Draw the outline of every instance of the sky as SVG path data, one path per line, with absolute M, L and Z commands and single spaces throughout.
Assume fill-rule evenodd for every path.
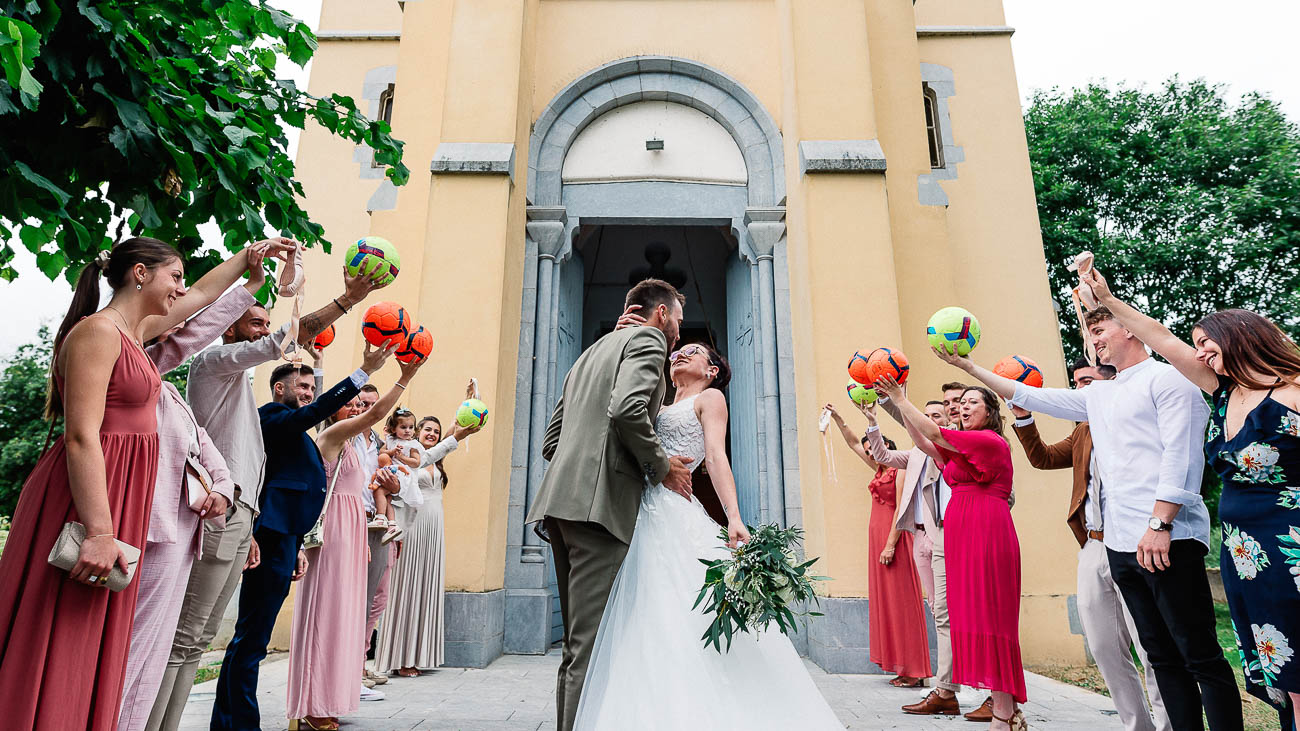
M 1250 91 L 1260 91 L 1280 103 L 1290 118 L 1300 122 L 1300 76 L 1296 76 L 1294 58 L 1294 29 L 1300 26 L 1300 0 L 1250 0 L 1238 4 L 1203 0 L 1091 0 L 1087 4 L 1054 0 L 1004 0 L 1006 23 L 1016 29 L 1012 43 L 1022 97 L 1028 99 L 1034 89 L 1070 88 L 1097 81 L 1157 87 L 1175 73 L 1186 79 L 1201 78 L 1227 86 L 1230 100 Z M 0 283 L 0 312 L 6 312 L 6 326 L 0 330 L 0 359 L 9 356 L 17 346 L 32 339 L 41 323 L 56 325 L 71 300 L 71 290 L 62 279 L 52 283 L 35 268 L 34 258 L 17 244 L 19 277 L 14 283 Z M 319 0 L 280 0 L 274 4 L 317 28 L 319 20 Z M 305 86 L 309 71 L 284 61 L 276 72 Z M 297 130 L 290 130 L 290 142 L 296 146 Z

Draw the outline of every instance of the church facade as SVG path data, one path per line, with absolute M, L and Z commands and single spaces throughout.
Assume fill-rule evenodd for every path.
M 408 185 L 395 189 L 372 163 L 370 152 L 310 128 L 301 137 L 297 164 L 309 210 L 337 246 L 364 235 L 381 235 L 398 245 L 403 263 L 397 281 L 375 298 L 399 302 L 435 337 L 434 353 L 403 401 L 418 414 L 450 419 L 470 376 L 492 409 L 488 428 L 447 461 L 452 481 L 446 496 L 447 664 L 481 667 L 503 653 L 545 653 L 562 631 L 548 548 L 522 520 L 543 474 L 540 439 L 568 368 L 584 348 L 613 327 L 629 284 L 652 275 L 674 282 L 688 298 L 683 340 L 711 341 L 731 362 L 729 449 L 746 520 L 801 525 L 819 573 L 830 575 L 820 612 L 795 639 L 801 651 L 830 671 L 873 672 L 867 657 L 869 473 L 832 429 L 824 437 L 817 429 L 822 404 L 833 400 L 861 432 L 845 394 L 847 360 L 856 349 L 886 345 L 911 355 L 911 396 L 921 404 L 961 374 L 929 354 L 924 325 L 933 311 L 956 303 L 977 314 L 985 335 L 975 359 L 989 363 L 1014 352 L 1035 357 L 1053 385 L 1065 385 L 1065 371 L 1045 269 L 1010 41 L 999 0 L 324 0 L 310 92 L 350 94 L 367 114 L 390 120 L 413 174 Z M 1034 472 L 1016 445 L 1016 521 L 1023 549 L 1022 644 L 1027 662 L 1081 660 L 1083 639 L 1072 631 L 1075 545 L 1064 523 L 1070 475 Z M 325 360 L 330 379 L 340 377 L 360 363 L 359 313 L 343 319 Z M 341 251 L 308 254 L 309 289 L 322 297 L 336 285 Z M 1043 425 L 1048 438 L 1065 436 L 1069 424 Z M 382 389 L 396 373 L 391 365 L 374 379 Z M 889 422 L 883 430 L 906 444 L 904 430 Z

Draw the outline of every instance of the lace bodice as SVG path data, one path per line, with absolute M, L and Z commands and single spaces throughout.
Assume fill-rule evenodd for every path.
M 698 395 L 676 402 L 662 409 L 656 419 L 655 430 L 667 455 L 686 457 L 693 460 L 689 466 L 693 472 L 703 463 L 705 454 L 705 444 L 703 428 L 692 406 Z

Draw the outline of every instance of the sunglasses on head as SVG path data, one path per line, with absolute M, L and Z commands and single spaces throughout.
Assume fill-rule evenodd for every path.
M 705 352 L 703 347 L 695 344 L 691 344 L 673 352 L 669 357 L 669 362 L 675 362 L 680 359 L 692 357 L 698 353 Z

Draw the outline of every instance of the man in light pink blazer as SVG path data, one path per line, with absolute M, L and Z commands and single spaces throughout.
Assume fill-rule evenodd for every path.
M 867 430 L 868 449 L 873 460 L 883 465 L 905 470 L 903 491 L 896 507 L 895 524 L 897 528 L 915 534 L 914 554 L 922 580 L 930 594 L 929 600 L 935 622 L 938 648 L 938 664 L 934 690 L 921 702 L 904 706 L 904 712 L 920 715 L 957 715 L 961 711 L 955 694 L 961 687 L 952 682 L 952 654 L 949 630 L 943 532 L 943 511 L 946 506 L 947 495 L 941 481 L 941 468 L 917 446 L 908 451 L 888 450 L 871 413 L 867 415 L 873 424 Z M 931 401 L 925 405 L 925 413 L 940 427 L 949 427 L 950 421 L 942 402 Z M 882 400 L 881 406 L 897 421 L 903 422 L 894 404 Z M 924 574 L 929 571 L 933 579 Z

